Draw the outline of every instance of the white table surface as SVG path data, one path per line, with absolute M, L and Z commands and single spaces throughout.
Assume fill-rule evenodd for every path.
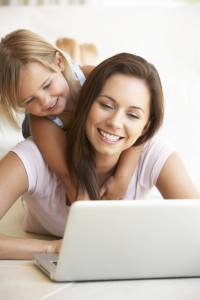
M 106 300 L 127 300 L 131 299 L 138 300 L 200 300 L 200 278 L 187 278 L 165 279 L 138 280 L 85 282 L 80 282 L 56 283 L 52 281 L 37 268 L 32 261 L 2 260 L 4 261 L 0 261 L 0 300 L 8 300 L 18 299 L 22 300 L 49 299 L 86 300 L 97 300 L 101 299 Z

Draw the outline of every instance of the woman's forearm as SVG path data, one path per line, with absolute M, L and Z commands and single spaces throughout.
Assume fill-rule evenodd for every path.
M 28 260 L 33 258 L 33 254 L 42 253 L 58 253 L 60 249 L 61 244 L 61 240 L 55 240 L 51 241 L 35 239 L 18 238 L 7 236 L 0 234 L 0 259 Z

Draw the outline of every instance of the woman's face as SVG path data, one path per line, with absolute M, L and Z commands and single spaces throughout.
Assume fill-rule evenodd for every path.
M 108 79 L 105 84 L 99 95 L 94 102 L 88 115 L 86 126 L 86 133 L 88 138 L 96 153 L 96 154 L 109 155 L 120 155 L 122 151 L 132 146 L 136 141 L 145 131 L 149 127 L 149 122 L 151 95 L 148 87 L 141 79 L 121 74 L 115 74 Z
M 56 64 L 52 65 L 56 71 L 53 72 L 41 64 L 36 62 L 30 62 L 23 68 L 21 77 L 20 94 L 20 106 L 23 107 L 32 114 L 38 116 L 58 115 L 64 111 L 66 106 L 68 95 L 69 97 L 69 88 L 68 84 L 61 71 L 63 71 L 63 65 Z

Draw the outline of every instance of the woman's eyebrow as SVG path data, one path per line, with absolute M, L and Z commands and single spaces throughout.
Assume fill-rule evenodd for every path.
M 101 97 L 105 97 L 109 99 L 115 103 L 117 102 L 115 99 L 107 95 L 98 95 Z M 130 106 L 130 108 L 137 109 L 137 110 L 141 110 L 143 113 L 144 115 L 144 111 L 141 107 L 135 106 Z
M 130 108 L 135 108 L 133 109 L 141 110 L 143 113 L 144 115 L 144 111 L 141 107 L 135 106 L 130 106 Z
M 110 96 L 106 95 L 99 95 L 99 97 L 105 97 L 109 99 L 115 103 L 117 102 L 115 99 Z

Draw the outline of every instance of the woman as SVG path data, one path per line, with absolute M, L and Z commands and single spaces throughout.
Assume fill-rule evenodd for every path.
M 68 143 L 67 160 L 70 174 L 76 175 L 80 186 L 88 190 L 91 199 L 99 199 L 99 190 L 108 177 L 112 175 L 118 163 L 120 154 L 126 149 L 132 146 L 137 147 L 143 145 L 144 148 L 139 162 L 128 188 L 125 199 L 143 199 L 152 187 L 156 185 L 163 198 L 199 198 L 199 192 L 191 181 L 178 155 L 168 146 L 156 137 L 152 138 L 162 124 L 164 114 L 163 91 L 158 73 L 154 66 L 143 59 L 143 58 L 126 53 L 122 53 L 106 60 L 95 68 L 80 93 L 79 100 L 83 106 L 77 105 L 75 113 L 75 119 L 71 128 L 68 134 Z
M 67 157 L 71 177 L 75 184 L 88 191 L 90 199 L 99 199 L 100 188 L 116 169 L 121 153 L 132 146 L 136 147 L 143 146 L 141 158 L 127 190 L 126 199 L 143 199 L 152 186 L 156 185 L 164 198 L 200 198 L 199 192 L 193 184 L 177 154 L 154 135 L 161 125 L 163 118 L 163 99 L 162 88 L 158 74 L 154 66 L 138 56 L 122 53 L 102 62 L 89 76 L 79 96 L 74 121 L 67 137 L 68 148 Z M 30 138 L 16 146 L 0 163 L 0 187 L 1 193 L 0 197 L 1 205 L 0 216 L 2 217 L 21 194 L 26 201 L 27 210 L 24 225 L 25 230 L 43 234 L 53 234 L 62 238 L 69 208 L 66 204 L 66 197 L 64 189 L 56 176 L 48 167 L 35 144 Z M 20 239 L 0 235 L 0 259 L 31 259 L 33 253 L 54 253 L 59 251 L 61 241 L 47 241 Z

